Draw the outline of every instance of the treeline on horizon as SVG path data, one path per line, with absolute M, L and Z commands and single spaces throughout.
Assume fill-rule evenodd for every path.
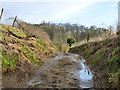
M 90 39 L 92 38 L 101 37 L 105 39 L 105 38 L 110 37 L 115 34 L 112 32 L 114 31 L 113 28 L 114 30 L 113 26 L 109 26 L 109 28 L 108 29 L 104 28 L 100 28 L 99 26 L 99 28 L 95 26 L 87 27 L 83 25 L 74 24 L 64 23 L 66 24 L 58 23 L 60 24 L 53 23 L 49 23 L 43 22 L 39 24 L 33 24 L 27 23 L 23 21 L 17 19 L 16 23 L 16 27 L 24 29 L 30 32 L 30 33 L 34 33 L 37 34 L 38 37 L 43 36 L 47 39 L 48 37 L 47 35 L 42 34 L 42 31 L 44 31 L 49 35 L 49 38 L 56 47 L 59 50 L 57 51 L 66 52 L 69 47 L 68 46 L 67 42 L 67 38 L 71 37 L 76 39 L 77 44 L 78 43 L 82 41 L 88 42 L 87 41 L 88 35 Z
M 65 35 L 68 34 L 69 34 L 70 37 L 74 37 L 76 40 L 78 42 L 82 40 L 88 39 L 87 38 L 89 33 L 90 37 L 91 38 L 92 38 L 100 36 L 104 33 L 106 34 L 106 37 L 108 37 L 113 34 L 114 28 L 113 26 L 109 26 L 109 29 L 103 28 L 98 28 L 98 27 L 94 25 L 90 27 L 84 26 L 85 25 L 71 24 L 67 23 L 63 24 L 61 23 L 57 24 L 53 23 L 47 23 L 43 22 L 40 24 L 33 24 L 33 25 L 38 27 L 39 28 L 40 28 L 46 31 L 49 35 L 51 40 L 54 40 L 54 38 L 57 34 L 59 36 L 61 33 L 62 37 L 60 38 L 64 41 L 64 38 L 63 39 L 61 38 L 67 36 Z

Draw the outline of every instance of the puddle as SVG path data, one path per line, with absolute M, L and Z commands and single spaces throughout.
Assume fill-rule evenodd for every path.
M 80 70 L 79 74 L 80 72 L 80 77 L 82 80 L 86 80 L 87 81 L 91 80 L 93 76 L 90 72 L 91 71 L 85 70 Z
M 54 60 L 59 60 L 63 58 L 67 57 L 73 61 L 77 61 L 76 62 L 78 61 L 75 59 L 75 57 L 79 57 L 79 55 L 75 54 L 68 53 L 64 54 L 60 53 L 59 55 L 54 58 Z
M 79 71 L 80 77 L 80 79 L 83 81 L 79 83 L 79 86 L 82 88 L 93 88 L 93 79 L 92 81 L 93 76 L 89 68 L 89 66 L 88 68 L 85 64 L 85 61 L 82 57 L 81 67 L 82 65 L 82 70 Z
M 80 78 L 84 79 L 82 80 L 87 80 L 87 81 L 92 79 L 93 77 L 93 76 L 89 68 L 84 64 L 85 62 L 86 61 L 82 58 L 81 64 L 82 68 L 82 70 L 80 70 L 79 74 L 80 72 Z
M 61 53 L 55 57 L 54 60 L 59 60 L 65 57 L 65 55 Z
M 70 58 L 70 60 L 78 62 L 80 64 L 82 68 L 81 70 L 77 70 L 73 72 L 71 72 L 75 79 L 79 80 L 79 87 L 82 88 L 92 88 L 93 86 L 93 79 L 92 81 L 93 75 L 90 70 L 88 66 L 86 64 L 85 66 L 85 61 L 87 60 L 85 60 L 77 54 L 73 54 L 69 53 L 63 54 L 62 53 L 60 54 L 53 59 L 55 60 L 59 60 L 66 57 Z M 80 57 L 82 59 L 77 60 L 76 57 Z
M 93 86 L 93 82 L 92 77 L 93 79 L 93 74 L 91 72 L 89 68 L 85 63 L 86 60 L 85 60 L 81 57 L 80 56 L 81 60 L 77 61 L 79 60 L 76 61 L 81 64 L 82 69 L 80 70 L 78 70 L 71 72 L 78 81 L 79 79 L 79 87 L 82 88 L 92 88 Z M 75 56 L 76 57 L 79 57 L 79 55 L 75 54 L 71 54 L 71 57 L 74 58 L 73 61 L 75 61 Z
M 36 85 L 41 83 L 43 81 L 33 80 L 30 82 L 30 85 Z

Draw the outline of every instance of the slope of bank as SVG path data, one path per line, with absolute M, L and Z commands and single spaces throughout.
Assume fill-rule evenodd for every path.
M 103 41 L 98 42 L 94 42 L 83 44 L 79 46 L 71 48 L 70 48 L 69 52 L 76 53 L 82 55 L 87 61 L 87 63 L 95 73 L 94 72 L 95 77 L 94 75 L 94 80 L 95 82 L 94 83 L 95 87 L 99 88 L 100 87 L 120 87 L 120 37 L 116 37 L 118 38 L 108 39 L 107 39 Z
M 25 78 L 29 77 L 32 72 L 38 67 L 42 66 L 49 56 L 51 56 L 57 52 L 54 48 L 54 47 L 50 42 L 46 42 L 37 38 L 36 36 L 29 33 L 20 29 L 6 25 L 1 24 L 0 27 L 1 32 L 0 35 L 0 41 L 2 49 L 1 54 L 0 52 L 0 57 L 2 57 L 2 64 L 3 82 L 3 87 L 17 87 L 17 84 L 19 88 L 19 85 L 16 83 L 20 83 Z M 10 86 L 10 84 L 12 85 L 16 85 L 14 86 Z

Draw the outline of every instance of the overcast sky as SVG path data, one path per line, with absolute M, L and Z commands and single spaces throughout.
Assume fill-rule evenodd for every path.
M 71 23 L 71 24 L 75 23 L 87 26 L 95 25 L 98 26 L 103 26 L 110 25 L 114 24 L 117 20 L 118 16 L 118 0 L 25 0 L 3 0 L 5 1 L 0 1 L 0 9 L 3 8 L 4 8 L 4 14 L 2 19 L 2 23 L 3 21 L 5 24 L 5 20 L 10 17 L 14 17 L 17 15 L 19 19 L 20 19 L 29 23 L 39 24 L 40 23 L 44 20 L 44 21 L 48 22 L 48 21 L 56 23 Z

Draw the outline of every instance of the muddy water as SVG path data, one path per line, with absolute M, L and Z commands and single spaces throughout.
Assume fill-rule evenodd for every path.
M 84 88 L 93 88 L 93 78 L 92 80 L 93 76 L 89 68 L 85 63 L 86 59 L 85 61 L 81 56 L 81 61 L 78 62 L 81 64 L 82 68 L 81 70 L 77 70 L 72 72 L 70 72 L 74 74 L 75 78 L 79 80 L 79 87 Z
M 89 68 L 85 63 L 85 61 L 82 57 L 77 54 L 66 53 L 64 54 L 61 53 L 55 57 L 44 64 L 41 69 L 37 71 L 33 77 L 32 81 L 31 79 L 30 82 L 28 84 L 33 87 L 37 85 L 41 86 L 39 85 L 42 84 L 44 82 L 44 84 L 49 84 L 47 83 L 45 83 L 45 82 L 44 78 L 45 79 L 47 80 L 45 77 L 43 77 L 43 72 L 49 71 L 57 68 L 54 67 L 58 66 L 54 64 L 57 63 L 55 62 L 60 63 L 61 60 L 66 59 L 70 62 L 70 61 L 73 62 L 78 63 L 75 65 L 79 65 L 80 68 L 75 68 L 75 66 L 73 66 L 73 68 L 66 69 L 68 70 L 68 75 L 73 78 L 75 79 L 73 80 L 77 80 L 76 83 L 77 81 L 76 87 L 83 88 L 92 88 L 93 86 L 93 79 L 92 81 L 93 76 Z M 47 77 L 47 76 L 51 77 L 49 76 L 53 77 L 49 74 L 51 73 L 47 73 L 45 76 Z M 49 88 L 49 85 L 47 86 L 48 85 L 43 85 Z M 60 89 L 62 86 L 58 85 Z M 66 68 L 65 66 L 68 66 L 66 65 L 64 66 L 63 65 L 63 69 L 64 67 Z M 48 82 L 50 82 L 49 79 L 48 80 Z M 67 84 L 66 87 L 67 89 L 69 86 L 67 88 Z M 60 76 L 56 77 L 57 78 Z M 64 82 L 64 77 L 63 80 Z M 48 74 L 50 75 L 47 75 Z

